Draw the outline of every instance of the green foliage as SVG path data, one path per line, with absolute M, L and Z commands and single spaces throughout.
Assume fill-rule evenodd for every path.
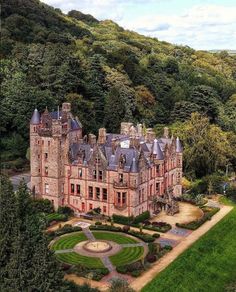
M 73 216 L 74 214 L 74 212 L 70 207 L 66 206 L 60 206 L 57 211 L 57 213 L 62 214 L 69 216 Z
M 139 215 L 134 218 L 133 223 L 136 224 L 144 221 L 145 220 L 149 219 L 150 217 L 150 212 L 148 211 L 147 211 L 143 212 L 143 213 Z
M 111 284 L 110 287 L 108 291 L 111 292 L 133 292 L 135 291 L 131 288 L 130 287 L 127 281 L 123 279 L 119 278 L 114 278 L 111 280 Z
M 125 225 L 128 225 L 132 223 L 134 219 L 134 217 L 132 216 L 128 217 L 120 215 L 113 214 L 112 219 L 113 217 L 114 222 L 117 223 Z
M 55 110 L 62 101 L 71 101 L 73 113 L 78 116 L 83 125 L 85 133 L 97 131 L 99 127 L 104 126 L 111 132 L 119 131 L 121 121 L 143 122 L 147 127 L 185 121 L 189 119 L 192 111 L 207 115 L 211 123 L 217 123 L 224 130 L 235 132 L 236 119 L 235 114 L 235 94 L 236 90 L 235 71 L 236 58 L 225 54 L 213 54 L 201 51 L 195 51 L 188 47 L 172 45 L 125 30 L 110 20 L 100 22 L 92 16 L 73 10 L 66 15 L 59 10 L 35 0 L 4 0 L 2 4 L 2 34 L 0 50 L 2 68 L 1 73 L 1 100 L 0 105 L 1 127 L 1 148 L 5 162 L 14 161 L 19 157 L 24 158 L 28 146 L 30 117 L 36 106 L 40 112 L 47 106 L 49 110 Z M 185 168 L 190 176 L 201 176 L 212 172 L 212 168 L 221 167 L 225 160 L 224 155 L 219 155 L 220 163 L 212 167 L 214 158 L 207 158 L 205 163 L 196 163 L 196 148 L 190 163 Z M 196 144 L 200 148 L 199 153 L 203 153 L 201 145 L 207 145 L 210 141 L 204 136 L 204 141 Z M 218 128 L 214 128 L 215 134 L 221 137 Z M 14 167 L 14 162 L 6 165 L 6 167 Z M 199 161 L 205 161 L 205 157 L 200 156 Z M 191 156 L 186 150 L 186 158 Z M 226 147 L 225 152 L 230 150 Z

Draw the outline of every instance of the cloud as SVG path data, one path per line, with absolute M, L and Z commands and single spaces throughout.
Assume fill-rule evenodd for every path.
M 48 4 L 61 9 L 64 13 L 74 9 L 86 13 L 91 14 L 99 20 L 107 19 L 111 19 L 127 29 L 136 31 L 142 34 L 150 36 L 176 44 L 188 45 L 196 49 L 236 49 L 236 5 L 231 7 L 222 5 L 215 5 L 203 4 L 192 7 L 178 15 L 178 14 L 170 13 L 169 8 L 166 12 L 158 13 L 154 7 L 159 2 L 165 3 L 169 1 L 174 5 L 173 0 L 85 0 L 42 0 Z M 142 11 L 142 7 L 146 11 L 150 11 L 150 13 L 143 15 L 137 12 L 138 9 Z
M 143 34 L 159 38 L 161 40 L 165 40 L 173 43 L 187 45 L 191 46 L 197 49 L 236 49 L 236 7 L 228 7 L 217 5 L 203 5 L 201 6 L 195 6 L 182 15 L 177 16 L 159 15 L 154 15 L 144 16 L 128 21 L 122 21 L 121 25 L 128 29 L 137 31 Z

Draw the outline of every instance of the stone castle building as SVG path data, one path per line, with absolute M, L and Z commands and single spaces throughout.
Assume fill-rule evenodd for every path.
M 147 210 L 153 213 L 161 205 L 166 204 L 166 208 L 174 205 L 173 197 L 181 195 L 182 191 L 181 181 L 182 175 L 182 148 L 178 138 L 168 137 L 168 131 L 166 127 L 162 138 L 157 139 L 152 129 L 144 129 L 140 123 L 136 127 L 131 123 L 122 122 L 120 134 L 107 133 L 105 128 L 99 129 L 98 139 L 92 134 L 83 137 L 81 124 L 77 117 L 73 117 L 70 103 L 63 103 L 62 109 L 55 112 L 50 112 L 46 109 L 42 115 L 35 109 L 31 119 L 30 126 L 31 172 L 31 187 L 36 196 L 48 199 L 53 202 L 55 208 L 62 206 L 69 206 L 79 213 L 85 213 L 94 208 L 101 207 L 101 213 L 111 216 L 113 214 L 129 216 L 136 216 Z

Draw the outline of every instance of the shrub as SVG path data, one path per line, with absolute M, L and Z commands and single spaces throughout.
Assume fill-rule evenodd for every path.
M 138 270 L 143 269 L 143 265 L 141 260 L 139 260 L 137 261 L 126 265 L 127 269 L 128 272 L 132 272 L 134 270 Z
M 157 259 L 157 258 L 155 254 L 149 254 L 146 256 L 146 260 L 150 263 L 152 263 L 156 261 Z
M 57 212 L 60 214 L 63 214 L 69 216 L 73 216 L 74 214 L 74 212 L 70 207 L 66 206 L 61 206 L 59 207 Z
M 173 248 L 171 245 L 166 245 L 162 248 L 165 250 L 171 251 Z
M 134 224 L 140 223 L 150 218 L 150 212 L 148 211 L 146 211 L 141 214 L 135 217 L 133 221 Z
M 133 221 L 133 216 L 128 217 L 120 215 L 116 215 L 114 213 L 112 217 L 115 223 L 117 223 L 125 225 L 128 225 L 132 223 Z
M 135 270 L 131 272 L 131 275 L 134 277 L 139 277 L 142 273 L 142 271 L 140 270 Z
M 122 230 L 124 231 L 122 232 L 128 233 L 129 229 L 130 231 L 130 226 L 126 225 L 124 226 L 123 226 Z
M 131 230 L 128 232 L 131 236 L 132 235 L 144 241 L 145 242 L 152 242 L 156 239 L 153 237 L 152 236 L 152 235 L 147 234 L 138 232 L 136 231 Z
M 159 238 L 161 236 L 159 235 L 161 234 L 155 233 L 151 235 L 155 238 Z
M 110 231 L 121 232 L 122 230 L 122 228 L 120 227 L 113 226 L 105 224 L 103 225 L 92 225 L 88 228 L 91 230 L 105 230 Z
M 94 223 L 96 224 L 94 225 L 102 225 L 102 223 L 98 221 Z
M 149 253 L 152 254 L 157 254 L 160 250 L 160 245 L 161 244 L 152 242 L 148 244 Z
M 111 280 L 111 284 L 110 287 L 108 291 L 111 292 L 133 292 L 135 291 L 131 288 L 130 288 L 129 284 L 126 280 L 118 278 L 114 278 Z
M 125 274 L 127 273 L 127 266 L 123 265 L 124 266 L 118 266 L 116 269 L 118 273 Z
M 33 210 L 33 213 L 42 213 L 49 214 L 54 212 L 54 208 L 50 200 L 46 199 L 35 199 L 31 201 L 31 205 Z

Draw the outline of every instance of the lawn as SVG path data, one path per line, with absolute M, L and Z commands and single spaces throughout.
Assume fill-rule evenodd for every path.
M 58 250 L 69 249 L 73 248 L 76 244 L 82 241 L 84 241 L 88 240 L 85 234 L 81 232 L 74 233 L 64 236 L 60 237 L 52 246 L 52 250 Z
M 99 232 L 93 232 L 93 234 L 96 239 L 107 240 L 113 241 L 119 244 L 128 244 L 137 243 L 138 241 L 125 235 L 123 235 L 119 233 Z
M 135 261 L 141 258 L 144 252 L 144 248 L 141 246 L 137 246 L 135 247 L 126 247 L 116 254 L 110 257 L 110 259 L 113 265 L 116 266 L 121 266 Z
M 236 206 L 232 211 L 181 255 L 161 273 L 142 289 L 143 292 L 152 291 L 185 292 L 193 291 L 220 292 L 225 291 L 226 286 L 236 279 Z
M 100 258 L 93 257 L 89 257 L 83 256 L 74 252 L 67 252 L 69 253 L 64 253 L 56 254 L 56 257 L 59 261 L 67 263 L 74 265 L 76 265 L 80 264 L 86 267 L 91 268 L 104 268 L 104 266 Z

